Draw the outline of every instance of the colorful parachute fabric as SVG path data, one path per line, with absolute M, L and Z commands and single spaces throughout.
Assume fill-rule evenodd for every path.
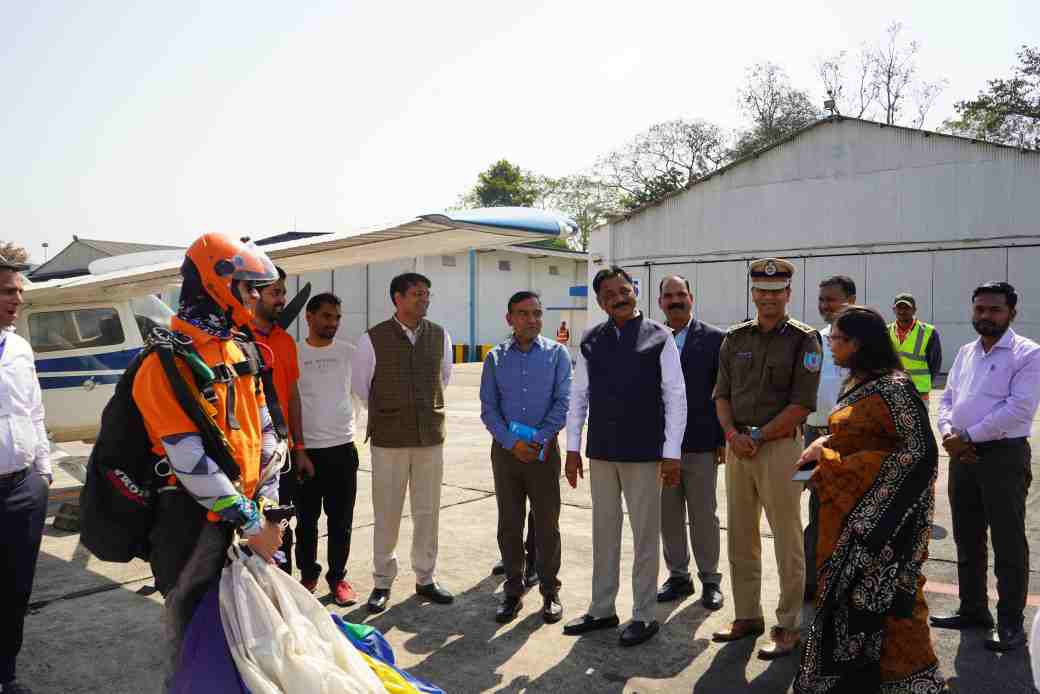
M 332 615 L 333 620 L 341 632 L 345 634 L 380 679 L 389 694 L 445 694 L 442 689 L 418 679 L 396 666 L 392 648 L 379 631 L 369 625 L 346 622 L 336 615 Z

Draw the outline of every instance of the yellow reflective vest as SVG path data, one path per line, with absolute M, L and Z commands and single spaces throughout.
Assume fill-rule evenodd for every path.
M 889 330 L 891 339 L 906 371 L 920 393 L 929 393 L 932 386 L 932 380 L 926 357 L 926 349 L 934 330 L 934 326 L 917 320 L 903 342 L 899 341 L 896 322 L 890 323 Z

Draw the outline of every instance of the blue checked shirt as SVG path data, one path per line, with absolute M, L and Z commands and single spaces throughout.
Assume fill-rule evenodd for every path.
M 569 353 L 565 346 L 539 335 L 526 353 L 520 350 L 512 337 L 492 349 L 484 361 L 480 388 L 481 418 L 490 433 L 505 449 L 512 449 L 519 439 L 509 429 L 509 422 L 514 421 L 536 428 L 535 441 L 543 445 L 555 438 L 558 432 L 564 428 L 569 405 L 572 371 Z

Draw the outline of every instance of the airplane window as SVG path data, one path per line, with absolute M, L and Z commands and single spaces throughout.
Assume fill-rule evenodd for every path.
M 168 305 L 154 295 L 147 295 L 131 299 L 131 305 L 142 339 L 146 339 L 154 327 L 163 327 L 168 329 L 170 325 L 170 319 L 174 314 Z
M 114 308 L 91 308 L 60 311 L 52 311 L 30 314 L 29 319 L 30 342 L 34 352 L 39 353 L 109 346 L 123 344 L 125 337 L 118 313 Z

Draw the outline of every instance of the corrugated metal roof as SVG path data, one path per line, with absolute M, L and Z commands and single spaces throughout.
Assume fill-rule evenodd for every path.
M 72 242 L 47 261 L 28 273 L 28 277 L 37 281 L 71 277 L 89 274 L 88 266 L 90 261 L 95 260 L 98 256 L 107 257 L 154 250 L 162 250 L 180 248 L 176 246 L 86 239 L 74 236 Z
M 758 158 L 768 151 L 776 149 L 810 131 L 822 125 L 841 122 L 850 122 L 866 126 L 896 130 L 906 135 L 914 134 L 923 137 L 935 137 L 951 139 L 997 149 L 1004 150 L 1008 153 L 1018 153 L 1040 157 L 1040 151 L 939 132 L 894 125 L 863 119 L 839 115 L 834 115 L 820 119 L 773 142 L 753 152 L 710 172 L 679 189 L 666 194 L 655 200 L 633 209 L 610 216 L 608 220 L 594 228 L 599 228 L 617 221 L 627 220 L 645 210 L 656 206 L 687 191 L 693 187 L 714 177 L 724 173 L 744 163 Z

